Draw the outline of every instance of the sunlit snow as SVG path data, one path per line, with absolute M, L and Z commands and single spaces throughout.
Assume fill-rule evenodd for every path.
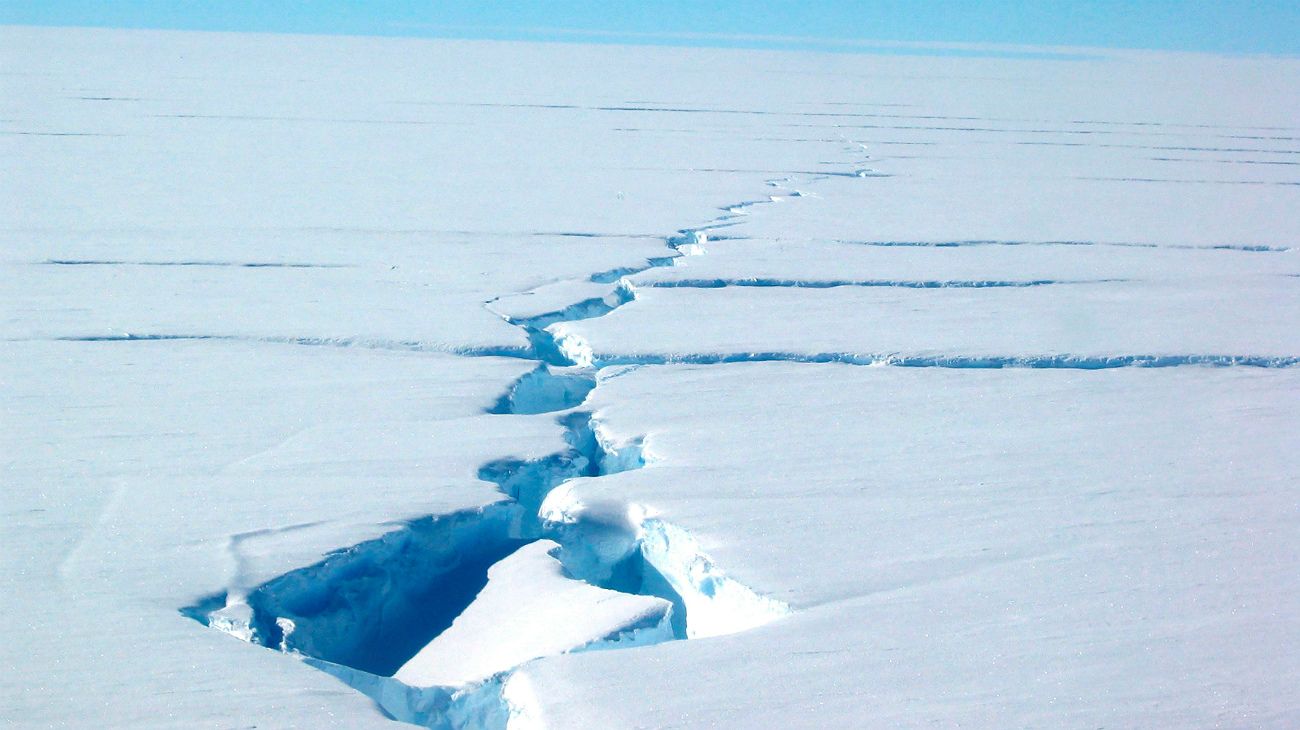
M 693 727 L 1292 727 L 1300 725 L 1300 448 L 1300 60 L 1095 50 L 1063 58 L 843 54 L 362 38 L 3 28 L 0 32 L 0 451 L 4 475 L 0 724 L 16 727 L 249 727 L 502 729 Z

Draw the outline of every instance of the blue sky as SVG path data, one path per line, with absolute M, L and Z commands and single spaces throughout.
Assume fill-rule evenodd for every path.
M 740 1 L 691 2 L 686 0 L 574 2 L 498 2 L 390 0 L 359 2 L 329 0 L 0 0 L 0 24 L 58 25 L 438 37 L 652 43 L 656 44 L 872 50 L 869 41 L 1032 44 L 1192 50 L 1243 53 L 1300 54 L 1300 0 L 980 0 Z

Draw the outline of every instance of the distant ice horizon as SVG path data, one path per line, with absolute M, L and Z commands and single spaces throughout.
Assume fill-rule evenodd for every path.
M 246 32 L 484 40 L 504 40 L 869 53 L 932 53 L 936 54 L 1046 52 L 1093 50 L 1143 50 L 1284 56 L 1300 54 L 1300 5 L 1284 2 L 1223 3 L 1206 0 L 1139 0 L 1132 2 L 1053 3 L 1001 0 L 978 3 L 944 2 L 832 2 L 805 4 L 729 0 L 705 5 L 678 0 L 649 4 L 630 3 L 548 2 L 517 4 L 442 2 L 435 5 L 409 0 L 359 4 L 340 0 L 306 3 L 280 1 L 231 5 L 178 4 L 155 0 L 91 3 L 75 0 L 53 0 L 41 3 L 0 5 L 0 25 Z

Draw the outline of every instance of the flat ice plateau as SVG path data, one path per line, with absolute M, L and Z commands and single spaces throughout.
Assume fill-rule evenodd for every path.
M 0 616 L 0 724 L 9 727 L 442 728 L 1299 727 L 1300 714 L 1300 60 L 1127 52 L 858 55 L 413 40 L 0 28 Z

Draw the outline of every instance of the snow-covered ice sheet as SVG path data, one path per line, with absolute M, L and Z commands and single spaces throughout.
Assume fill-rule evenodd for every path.
M 302 341 L 377 347 L 475 352 L 518 351 L 526 347 L 526 339 L 481 305 L 484 291 L 514 291 L 545 283 L 545 277 L 578 277 L 592 267 L 615 267 L 635 262 L 662 246 L 662 242 L 615 245 L 601 238 L 541 236 L 504 237 L 494 245 L 473 245 L 467 237 L 431 242 L 429 236 L 405 234 L 323 235 L 317 244 L 328 252 L 323 256 L 276 245 L 277 237 L 252 236 L 268 253 L 257 253 L 255 244 L 228 247 L 219 242 L 171 243 L 164 252 L 137 242 L 134 237 L 109 235 L 114 251 L 86 251 L 57 237 L 53 244 L 40 235 L 44 250 L 0 268 L 0 285 L 11 310 L 41 313 L 5 323 L 4 335 L 14 339 L 136 337 L 198 337 L 276 341 Z M 98 234 L 86 236 L 106 246 Z
M 1259 276 L 1185 281 L 1067 283 L 1018 286 L 969 286 L 941 281 L 933 288 L 876 286 L 817 289 L 794 287 L 678 288 L 641 290 L 635 301 L 602 318 L 550 325 L 561 345 L 579 361 L 611 364 L 731 356 L 771 359 L 839 354 L 869 362 L 873 357 L 942 358 L 1024 361 L 1075 358 L 1083 361 L 1123 358 L 1210 356 L 1261 358 L 1265 364 L 1293 363 L 1300 347 L 1300 277 Z
M 789 210 L 755 212 L 751 224 L 736 227 L 733 234 L 838 240 L 947 242 L 964 240 L 1147 243 L 1203 246 L 1232 245 L 1294 246 L 1298 225 L 1290 213 L 1300 198 L 1300 181 L 1295 173 L 1296 129 L 1278 132 L 1290 138 L 1274 142 L 1266 160 L 1250 156 L 1250 152 L 1232 153 L 1206 163 L 1212 171 L 1178 167 L 1168 171 L 1142 151 L 1125 148 L 1128 156 L 1119 170 L 1105 170 L 1095 155 L 1078 153 L 1084 175 L 1067 168 L 1050 153 L 1053 148 L 1030 140 L 1001 142 L 978 160 L 961 159 L 967 152 L 929 144 L 918 147 L 913 157 L 875 161 L 872 154 L 881 147 L 870 143 L 862 154 L 885 177 L 835 178 L 824 181 L 812 203 Z M 1216 134 L 1206 131 L 1197 142 L 1212 149 L 1226 142 L 1206 139 Z M 1018 146 L 1034 152 L 1031 159 L 1003 152 Z M 863 139 L 849 129 L 843 131 L 851 139 Z M 968 143 L 964 136 L 954 146 Z
M 970 724 L 981 726 L 1288 726 L 1299 719 L 1292 689 L 1300 679 L 1300 622 L 1292 608 L 1300 597 L 1294 475 L 1300 467 L 1293 437 L 1300 425 L 1300 372 L 1293 370 L 1180 368 L 1067 371 L 866 368 L 835 364 L 753 363 L 642 368 L 602 382 L 592 403 L 612 434 L 640 435 L 657 459 L 644 469 L 574 484 L 572 501 L 637 501 L 693 534 L 736 578 L 795 607 L 794 615 L 749 632 L 614 655 L 571 656 L 527 667 L 549 726 L 889 727 Z
M 204 726 L 225 723 L 235 714 L 251 724 L 294 724 L 308 717 L 327 726 L 383 726 L 368 700 L 293 662 L 273 661 L 216 632 L 200 631 L 176 610 L 218 590 L 236 594 L 338 548 L 399 529 L 405 519 L 478 507 L 501 499 L 495 490 L 475 478 L 479 464 L 512 451 L 522 458 L 552 450 L 560 432 L 553 424 L 521 419 L 506 425 L 481 414 L 505 381 L 528 368 L 518 361 L 482 358 L 472 361 L 443 355 L 233 342 L 4 342 L 3 346 L 5 517 L 2 569 L 5 613 L 18 618 L 4 644 L 3 714 L 15 725 L 75 727 L 86 723 L 88 705 L 55 701 L 40 686 L 81 692 L 110 725 Z M 292 698 L 294 722 L 285 721 L 285 703 Z
M 507 535 L 520 516 L 480 470 L 486 465 L 544 459 L 566 445 L 551 416 L 506 419 L 491 414 L 506 392 L 526 401 L 531 391 L 511 384 L 533 369 L 527 336 L 483 304 L 491 299 L 604 271 L 640 267 L 681 227 L 702 224 L 764 183 L 752 160 L 781 169 L 802 164 L 821 143 L 776 147 L 729 114 L 713 115 L 684 140 L 666 112 L 622 110 L 632 89 L 693 106 L 709 100 L 688 72 L 704 57 L 628 49 L 4 28 L 0 202 L 0 380 L 4 387 L 4 610 L 23 631 L 5 635 L 0 715 L 6 724 L 77 727 L 91 707 L 103 726 L 247 724 L 265 726 L 385 726 L 388 722 L 365 697 L 305 665 L 203 629 L 194 617 L 246 638 L 275 635 L 285 645 L 365 665 L 392 665 L 395 648 L 376 650 L 368 641 L 413 644 L 438 621 L 385 624 L 356 610 L 405 611 L 432 583 L 472 592 L 479 562 L 519 546 Z M 306 598 L 358 585 L 365 589 L 327 611 Z M 255 623 L 255 606 L 272 606 L 299 624 Z M 48 687 L 78 688 L 79 702 L 53 701 Z M 573 76 L 569 88 L 538 83 Z M 349 572 L 365 569 L 368 581 L 349 581 Z
M 1292 59 L 1089 51 L 1071 59 L 837 55 L 697 49 L 0 28 L 0 409 L 5 528 L 1 534 L 0 724 L 24 727 L 392 727 L 392 718 L 437 728 L 1003 726 L 1292 726 L 1300 722 L 1296 563 L 1297 292 L 1299 63 Z M 586 604 L 595 595 L 668 616 L 668 626 L 574 652 L 627 622 Z M 556 631 L 480 632 L 554 611 L 577 616 Z M 413 686 L 390 677 L 424 650 L 473 664 L 432 663 Z
M 676 266 L 653 269 L 630 278 L 639 286 L 863 285 L 868 286 L 977 285 L 1072 283 L 1120 280 L 1212 279 L 1230 275 L 1269 274 L 1283 276 L 1300 274 L 1300 251 L 1216 249 L 1131 244 L 1098 246 L 1088 242 L 945 242 L 941 245 L 906 245 L 913 242 L 877 242 L 747 239 L 710 242 L 708 255 L 681 260 Z

